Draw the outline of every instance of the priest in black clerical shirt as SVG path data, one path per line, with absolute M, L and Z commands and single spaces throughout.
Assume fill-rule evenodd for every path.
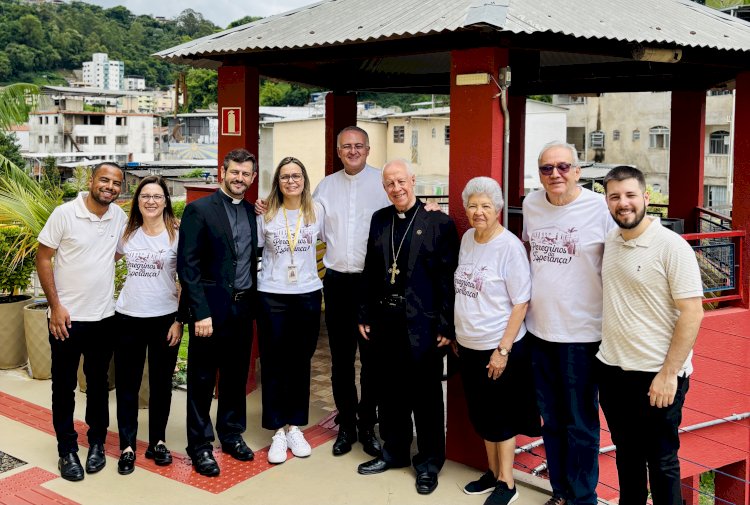
M 457 264 L 459 241 L 454 222 L 443 212 L 428 212 L 414 194 L 415 178 L 408 161 L 395 160 L 386 164 L 383 170 L 383 185 L 393 205 L 377 211 L 372 217 L 363 274 L 364 283 L 359 317 L 361 334 L 374 344 L 380 387 L 379 407 L 380 435 L 384 442 L 382 456 L 358 466 L 358 472 L 365 475 L 379 473 L 391 468 L 410 466 L 410 448 L 413 440 L 412 412 L 415 418 L 418 451 L 411 462 L 417 472 L 416 487 L 420 494 L 430 494 L 438 485 L 437 475 L 445 460 L 444 411 L 442 387 L 443 356 L 454 335 L 453 314 L 454 294 L 453 277 Z

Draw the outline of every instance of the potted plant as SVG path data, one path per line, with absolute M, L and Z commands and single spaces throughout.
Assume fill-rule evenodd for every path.
M 28 255 L 20 261 L 13 261 L 14 255 L 14 247 L 21 233 L 20 228 L 13 226 L 2 226 L 0 230 L 0 294 L 0 349 L 0 369 L 15 368 L 25 365 L 28 358 L 24 334 L 23 307 L 31 302 L 31 296 L 23 294 L 30 284 L 31 275 L 34 269 L 34 255 Z

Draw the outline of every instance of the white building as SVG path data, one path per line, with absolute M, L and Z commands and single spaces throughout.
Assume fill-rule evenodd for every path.
M 131 91 L 140 91 L 146 89 L 146 84 L 144 76 L 129 75 L 124 77 L 124 90 Z
M 94 53 L 92 56 L 92 61 L 83 62 L 83 81 L 89 86 L 109 90 L 120 90 L 124 89 L 124 61 L 109 60 L 107 53 Z

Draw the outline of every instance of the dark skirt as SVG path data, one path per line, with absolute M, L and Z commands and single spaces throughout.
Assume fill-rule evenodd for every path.
M 500 442 L 521 434 L 532 437 L 541 435 L 540 415 L 537 406 L 527 337 L 514 344 L 508 360 L 508 365 L 499 378 L 495 380 L 487 376 L 488 371 L 486 367 L 494 350 L 478 351 L 459 346 L 459 365 L 470 421 L 477 432 L 485 441 Z

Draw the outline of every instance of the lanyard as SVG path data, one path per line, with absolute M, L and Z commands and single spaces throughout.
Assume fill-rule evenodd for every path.
M 283 213 L 285 220 L 285 225 L 287 233 L 290 248 L 291 260 L 291 264 L 294 265 L 294 251 L 298 242 L 300 231 L 302 219 L 302 213 L 300 209 L 299 214 L 297 220 L 296 229 L 293 237 L 292 236 L 287 217 L 286 208 L 282 206 Z

